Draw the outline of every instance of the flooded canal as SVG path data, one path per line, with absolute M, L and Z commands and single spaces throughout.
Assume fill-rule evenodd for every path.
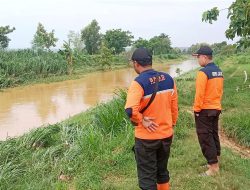
M 53 124 L 58 122 L 83 111 L 103 101 L 106 101 L 112 98 L 114 90 L 120 88 L 127 88 L 131 82 L 137 75 L 132 68 L 127 68 L 113 71 L 99 72 L 87 74 L 85 77 L 80 79 L 46 84 L 39 84 L 28 86 L 9 89 L 0 92 L 0 140 L 5 140 L 7 136 L 12 137 L 19 136 L 32 129 L 49 124 Z M 175 69 L 180 68 L 183 73 L 198 67 L 196 60 L 189 60 L 178 64 L 167 65 L 165 64 L 157 65 L 153 66 L 156 70 L 168 72 L 171 76 L 175 77 L 177 74 Z

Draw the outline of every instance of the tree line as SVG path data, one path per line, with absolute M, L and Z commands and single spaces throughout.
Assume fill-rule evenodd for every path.
M 166 54 L 173 52 L 174 50 L 171 46 L 171 41 L 169 36 L 163 33 L 148 40 L 141 38 L 134 41 L 134 37 L 130 31 L 125 31 L 121 29 L 115 29 L 107 30 L 104 35 L 99 32 L 101 28 L 95 19 L 85 27 L 79 32 L 70 31 L 68 35 L 68 40 L 64 42 L 63 46 L 64 50 L 68 49 L 67 52 L 70 49 L 77 52 L 84 52 L 87 54 L 92 55 L 100 53 L 101 48 L 106 48 L 110 50 L 113 55 L 117 55 L 124 51 L 126 47 L 130 46 L 139 47 L 143 46 L 151 50 L 155 55 Z M 37 29 L 35 34 L 31 43 L 32 49 L 50 51 L 51 48 L 56 46 L 58 39 L 55 35 L 55 31 L 53 30 L 50 32 L 47 31 L 42 23 L 38 23 Z M 0 29 L 0 49 L 7 49 L 10 40 L 7 35 L 16 29 L 9 26 L 2 26 Z

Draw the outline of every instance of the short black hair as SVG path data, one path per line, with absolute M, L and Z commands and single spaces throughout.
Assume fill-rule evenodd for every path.
M 131 60 L 135 61 L 142 66 L 152 65 L 152 55 L 147 49 L 142 47 L 143 48 L 138 48 L 133 52 Z
M 209 46 L 205 45 L 203 46 L 202 46 L 198 49 L 196 53 L 192 55 L 203 55 L 212 56 L 213 55 L 213 51 Z
M 206 55 L 209 60 L 212 60 L 213 58 L 213 56 L 211 55 Z

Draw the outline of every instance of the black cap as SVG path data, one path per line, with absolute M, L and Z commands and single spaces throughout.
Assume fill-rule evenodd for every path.
M 143 66 L 152 64 L 152 54 L 145 48 L 139 48 L 135 50 L 132 55 L 131 60 L 136 61 L 141 65 Z
M 208 46 L 201 46 L 196 53 L 192 54 L 194 56 L 203 55 L 207 55 L 212 56 L 213 52 L 213 50 Z

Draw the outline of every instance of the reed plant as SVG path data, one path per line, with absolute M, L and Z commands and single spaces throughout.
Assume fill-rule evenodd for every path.
M 102 68 L 101 62 L 102 60 L 99 54 L 95 55 L 88 55 L 84 53 L 75 52 L 73 55 L 72 64 L 73 65 L 69 65 L 63 54 L 57 52 L 37 51 L 30 49 L 24 49 L 20 50 L 0 51 L 0 88 L 5 88 L 20 85 L 24 83 L 28 83 L 34 81 L 34 80 L 49 79 L 52 77 L 56 77 L 60 78 L 66 75 L 71 79 L 71 74 L 77 75 L 104 69 Z M 125 56 L 121 55 L 112 56 L 112 63 L 110 63 L 110 68 L 115 67 L 126 67 L 128 62 Z
M 25 82 L 31 80 L 39 78 L 45 78 L 52 75 L 60 75 L 67 74 L 68 69 L 66 68 L 68 67 L 66 62 L 60 54 L 52 52 L 35 51 L 33 50 L 28 49 L 24 50 L 0 51 L 0 88 L 4 88 L 20 84 Z

